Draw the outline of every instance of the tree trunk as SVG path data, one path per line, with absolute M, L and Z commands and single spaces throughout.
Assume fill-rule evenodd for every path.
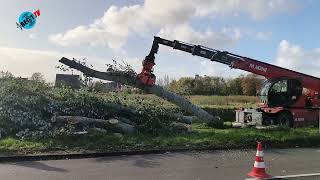
M 152 86 L 146 86 L 141 84 L 140 80 L 136 76 L 125 72 L 117 71 L 100 72 L 85 66 L 73 60 L 70 60 L 64 57 L 58 61 L 72 68 L 79 70 L 87 76 L 110 81 L 115 81 L 123 84 L 132 86 L 141 89 L 145 91 L 156 95 L 170 102 L 175 104 L 180 107 L 187 112 L 191 113 L 198 117 L 199 119 L 211 124 L 215 124 L 217 126 L 221 126 L 223 123 L 218 116 L 213 116 L 199 107 L 195 105 L 190 102 L 185 98 L 174 93 L 170 92 L 166 90 L 160 86 L 156 85 Z
M 192 132 L 192 126 L 188 124 L 186 124 L 179 122 L 172 122 L 170 126 L 171 126 L 172 129 L 176 132 Z
M 174 113 L 172 114 L 168 114 L 172 117 L 175 118 L 177 122 L 179 122 L 187 124 L 192 124 L 192 122 L 196 119 L 198 118 L 195 116 L 185 116 L 179 113 Z
M 52 122 L 59 123 L 81 124 L 86 125 L 90 125 L 92 124 L 97 125 L 103 127 L 107 127 L 107 128 L 117 132 L 122 132 L 130 134 L 134 132 L 135 132 L 135 127 L 129 124 L 125 123 L 122 122 L 116 119 L 108 119 L 110 120 L 98 119 L 90 118 L 79 116 L 53 116 L 51 119 Z

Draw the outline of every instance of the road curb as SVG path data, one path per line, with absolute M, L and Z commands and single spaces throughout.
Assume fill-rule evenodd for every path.
M 212 149 L 174 149 L 170 150 L 155 150 L 135 151 L 128 151 L 108 152 L 87 153 L 80 153 L 60 154 L 55 154 L 39 155 L 35 155 L 15 156 L 6 156 L 0 157 L 0 163 L 3 162 L 9 162 L 28 161 L 32 161 L 53 160 L 74 159 L 94 158 L 99 157 L 125 156 L 124 155 L 130 156 L 131 155 L 137 155 L 156 154 L 160 154 L 178 152 L 184 152 L 201 151 L 205 151 L 214 150 Z

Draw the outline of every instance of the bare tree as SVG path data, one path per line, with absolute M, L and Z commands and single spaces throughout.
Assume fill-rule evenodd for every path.
M 34 72 L 30 78 L 30 80 L 36 81 L 39 82 L 44 83 L 45 81 L 43 74 L 42 74 L 39 72 L 35 72 L 35 74 Z
M 13 78 L 14 77 L 13 74 L 7 71 L 6 72 L 4 71 L 0 71 L 0 78 Z
M 167 88 L 168 87 L 170 83 L 170 79 L 168 75 L 164 75 L 163 78 L 157 78 L 157 85 Z

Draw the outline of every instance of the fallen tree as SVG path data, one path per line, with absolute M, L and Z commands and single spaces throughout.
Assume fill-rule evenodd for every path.
M 190 131 L 190 125 L 194 118 L 177 113 L 175 109 L 166 107 L 159 103 L 160 98 L 150 97 L 151 102 L 138 98 L 130 99 L 128 95 L 124 94 L 120 96 L 118 94 L 110 93 L 103 95 L 89 90 L 85 88 L 75 91 L 69 87 L 57 88 L 43 82 L 30 81 L 19 78 L 13 78 L 4 80 L 0 78 L 0 127 L 0 136 L 14 135 L 20 138 L 35 137 L 39 138 L 60 135 L 64 135 L 83 134 L 97 131 L 109 133 L 131 133 L 135 131 L 142 133 L 158 134 L 177 132 Z M 58 120 L 51 120 L 52 116 L 59 116 Z
M 136 131 L 135 127 L 129 124 L 123 122 L 117 119 L 107 119 L 109 120 L 90 118 L 78 116 L 56 116 L 56 115 L 52 117 L 51 120 L 54 123 L 68 123 L 73 125 L 77 124 L 86 125 L 94 124 L 97 127 L 106 128 L 116 132 L 119 132 L 126 133 L 130 134 Z
M 187 112 L 193 114 L 199 118 L 199 119 L 216 127 L 222 126 L 224 121 L 221 121 L 219 117 L 213 116 L 204 110 L 197 106 L 193 104 L 185 98 L 176 94 L 166 90 L 160 86 L 156 85 L 152 86 L 146 86 L 142 84 L 135 73 L 129 73 L 125 71 L 112 71 L 103 72 L 92 69 L 86 66 L 81 63 L 74 60 L 70 60 L 64 57 L 58 61 L 68 66 L 81 72 L 88 77 L 92 77 L 104 80 L 119 82 L 119 83 L 135 87 L 143 90 L 146 92 L 154 94 L 170 102 L 175 104 L 180 107 Z
M 136 125 L 131 125 L 134 124 L 134 123 L 128 119 L 124 118 L 117 118 L 119 119 L 112 118 L 107 120 L 103 119 L 90 118 L 86 117 L 78 116 L 61 116 L 55 115 L 51 117 L 51 122 L 55 124 L 61 124 L 59 125 L 69 124 L 75 126 L 75 125 L 88 126 L 93 126 L 95 130 L 96 129 L 97 129 L 102 132 L 109 132 L 107 131 L 123 133 L 127 134 L 131 134 L 137 131 Z M 170 129 L 174 132 L 190 132 L 193 130 L 192 129 L 191 125 L 179 122 L 177 122 L 173 121 L 170 125 Z

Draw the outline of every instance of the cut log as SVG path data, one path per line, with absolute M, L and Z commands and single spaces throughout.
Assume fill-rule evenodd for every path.
M 131 86 L 136 87 L 145 91 L 156 95 L 170 102 L 175 104 L 180 107 L 187 112 L 191 113 L 198 117 L 199 119 L 211 124 L 215 124 L 215 126 L 221 126 L 223 123 L 219 117 L 210 114 L 204 110 L 197 106 L 193 104 L 185 98 L 174 93 L 170 92 L 166 90 L 160 86 L 156 85 L 152 86 L 148 86 L 142 85 L 140 81 L 137 76 L 129 73 L 118 71 L 113 71 L 103 72 L 97 71 L 81 64 L 73 60 L 70 60 L 64 57 L 58 61 L 72 68 L 80 71 L 87 76 L 110 81 L 115 81 L 127 85 Z
M 178 113 L 174 113 L 169 115 L 176 119 L 176 121 L 183 123 L 189 124 L 193 124 L 191 123 L 196 119 L 198 118 L 195 116 L 185 116 L 182 114 Z
M 92 129 L 101 133 L 105 133 L 109 132 L 105 129 L 101 128 L 94 127 L 96 128 L 92 128 Z
M 133 126 L 137 126 L 135 125 L 137 124 L 128 119 L 123 117 L 117 117 L 115 118 L 120 120 L 120 121 Z
M 122 105 L 116 104 L 108 104 L 108 108 L 111 114 L 118 115 L 125 115 L 129 116 L 134 115 L 139 113 L 136 110 L 126 107 Z
M 128 134 L 135 132 L 135 127 L 131 125 L 120 121 L 116 119 L 108 119 L 110 120 L 98 119 L 90 118 L 79 116 L 53 116 L 51 119 L 52 122 L 59 123 L 66 123 L 73 124 L 92 125 L 92 124 L 96 126 L 107 127 L 107 128 L 117 132 L 130 133 Z
M 179 122 L 172 122 L 171 124 L 171 128 L 175 131 L 173 132 L 192 132 L 192 126 L 188 124 L 186 124 Z

